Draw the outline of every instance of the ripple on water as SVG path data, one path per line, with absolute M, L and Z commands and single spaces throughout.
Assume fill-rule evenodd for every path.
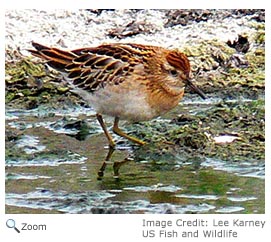
M 164 185 L 160 183 L 150 186 L 136 186 L 123 188 L 123 190 L 139 192 L 147 192 L 152 191 L 157 192 L 155 191 L 172 192 L 176 192 L 182 189 L 182 188 L 179 187 L 174 185 Z
M 42 166 L 58 166 L 64 164 L 83 164 L 87 158 L 74 153 L 71 153 L 64 157 L 60 157 L 59 155 L 54 155 L 56 156 L 51 155 L 47 157 L 37 157 L 33 159 L 21 159 L 11 160 L 13 159 L 6 160 L 6 166 L 23 167 Z
M 240 212 L 245 209 L 243 207 L 235 206 L 228 206 L 226 207 L 222 207 L 216 210 L 217 213 L 235 213 Z
M 21 117 L 29 116 L 42 118 L 47 117 L 57 116 L 66 117 L 68 116 L 73 117 L 77 117 L 81 115 L 95 115 L 95 112 L 93 108 L 87 107 L 78 106 L 74 107 L 62 108 L 53 109 L 52 107 L 43 106 L 41 105 L 37 107 L 38 108 L 28 110 L 22 109 L 13 109 L 11 108 L 6 110 L 6 114 L 5 115 L 7 120 L 12 120 L 17 119 Z
M 225 171 L 231 173 L 233 173 L 239 176 L 250 177 L 258 178 L 263 179 L 265 178 L 265 167 L 264 163 L 260 161 L 250 162 L 246 162 L 242 161 L 238 162 L 234 162 L 218 160 L 216 159 L 206 158 L 205 162 L 201 163 L 201 165 L 207 167 L 211 167 L 215 170 Z
M 49 110 L 38 107 L 40 108 L 29 110 L 21 110 L 13 109 L 6 111 L 6 116 L 7 124 L 12 128 L 20 130 L 25 130 L 27 129 L 43 127 L 52 131 L 56 133 L 71 134 L 77 134 L 79 129 L 73 128 L 66 128 L 65 126 L 71 122 L 76 122 L 81 115 L 90 116 L 96 114 L 92 108 L 79 107 L 64 109 L 57 109 L 52 111 L 52 109 Z M 102 132 L 101 128 L 97 123 L 95 119 L 91 118 L 93 119 L 88 119 L 88 123 L 91 123 L 88 128 L 90 133 L 98 133 Z M 56 116 L 55 121 L 49 120 L 45 120 L 45 118 L 51 118 Z M 22 121 L 23 117 L 24 118 L 30 119 Z
M 55 210 L 66 213 L 107 213 L 144 213 L 151 214 L 156 213 L 160 214 L 173 213 L 205 213 L 216 208 L 214 206 L 206 203 L 182 205 L 166 203 L 152 203 L 148 200 L 120 201 L 113 201 L 116 194 L 106 191 L 92 191 L 85 193 L 68 193 L 61 191 L 55 193 L 49 190 L 43 189 L 40 188 L 38 191 L 30 192 L 25 194 L 7 193 L 6 196 L 6 205 L 12 206 L 23 207 L 33 209 L 40 209 Z
M 234 196 L 236 197 L 227 197 L 227 199 L 233 202 L 244 202 L 254 200 L 258 199 L 256 198 L 258 197 L 250 196 L 241 196 L 243 197 L 239 196 Z
M 207 200 L 218 200 L 220 197 L 216 195 L 206 195 L 202 194 L 204 195 L 183 194 L 178 194 L 176 195 L 175 196 L 175 197 L 182 198 L 194 199 Z
M 45 179 L 49 179 L 52 177 L 48 176 L 45 176 L 29 174 L 24 174 L 12 173 L 8 173 L 7 172 L 5 180 L 6 179 L 7 180 L 30 180 Z
M 43 145 L 39 145 L 39 138 L 35 136 L 25 135 L 22 135 L 18 141 L 16 141 L 16 147 L 23 149 L 26 154 L 32 154 L 40 152 L 44 150 L 45 150 L 46 147 Z

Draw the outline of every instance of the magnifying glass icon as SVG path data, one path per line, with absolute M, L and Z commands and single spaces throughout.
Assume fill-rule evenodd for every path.
M 16 227 L 15 222 L 16 221 L 12 219 L 8 219 L 6 222 L 6 226 L 9 228 L 14 228 L 19 234 L 20 232 L 20 230 Z

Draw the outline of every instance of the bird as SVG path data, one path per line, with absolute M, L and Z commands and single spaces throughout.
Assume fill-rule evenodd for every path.
M 48 47 L 39 43 L 32 41 L 32 45 L 35 49 L 28 49 L 33 56 L 43 59 L 47 65 L 60 72 L 73 91 L 79 95 L 82 99 L 96 111 L 96 117 L 108 141 L 109 149 L 106 158 L 98 172 L 99 180 L 103 177 L 106 166 L 110 161 L 116 145 L 104 122 L 103 115 L 107 115 L 114 118 L 113 129 L 114 133 L 131 141 L 139 145 L 143 145 L 147 143 L 126 133 L 119 128 L 119 120 L 127 120 L 133 122 L 137 122 L 150 120 L 162 115 L 175 108 L 183 97 L 185 89 L 187 86 L 204 99 L 206 98 L 205 94 L 192 82 L 190 62 L 187 56 L 177 49 L 169 49 L 159 46 L 131 43 L 114 43 L 102 44 L 95 47 L 87 47 L 71 50 L 65 50 L 53 47 Z M 119 177 L 119 165 L 114 163 L 114 177 Z

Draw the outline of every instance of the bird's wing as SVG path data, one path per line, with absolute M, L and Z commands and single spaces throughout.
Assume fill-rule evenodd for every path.
M 114 44 L 102 45 L 97 47 L 83 48 L 70 51 L 66 51 L 55 48 L 51 48 L 34 42 L 32 44 L 36 50 L 29 50 L 33 55 L 46 60 L 48 65 L 66 74 L 69 81 L 76 87 L 92 92 L 109 84 L 117 85 L 124 81 L 126 76 L 133 72 L 133 68 L 143 60 L 139 55 L 140 51 L 128 45 L 122 44 Z

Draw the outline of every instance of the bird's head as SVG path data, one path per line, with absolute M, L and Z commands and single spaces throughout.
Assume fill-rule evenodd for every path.
M 162 66 L 163 71 L 167 76 L 167 84 L 170 88 L 178 90 L 183 89 L 187 86 L 189 86 L 194 92 L 198 94 L 201 98 L 206 99 L 206 97 L 202 91 L 192 82 L 190 76 L 191 74 L 190 63 L 186 55 L 181 52 L 177 50 L 168 51 L 168 52 L 165 57 L 166 61 L 165 62 Z

